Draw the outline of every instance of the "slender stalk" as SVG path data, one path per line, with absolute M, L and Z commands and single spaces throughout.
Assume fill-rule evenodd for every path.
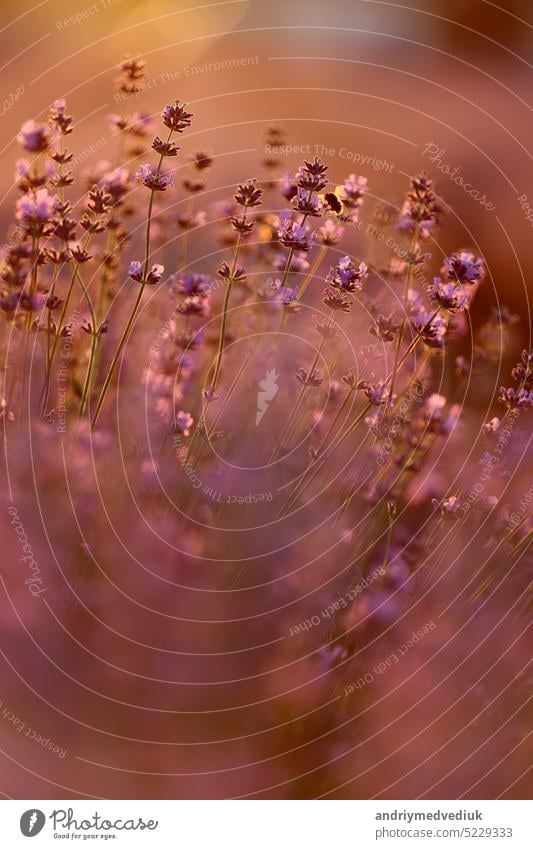
M 116 366 L 137 315 L 146 283 L 143 279 L 140 285 L 134 305 L 126 325 L 121 336 L 116 350 L 107 373 L 99 395 L 94 413 L 91 422 L 91 430 L 95 428 L 110 383 Z
M 80 417 L 84 414 L 89 394 L 93 368 L 98 341 L 98 331 L 97 320 L 90 296 L 81 275 L 78 270 L 77 277 L 88 305 L 89 311 L 91 316 L 92 334 L 90 355 L 80 402 L 78 413 Z
M 93 331 L 91 341 L 91 347 L 88 365 L 87 368 L 78 412 L 79 418 L 84 416 L 89 396 L 93 373 L 93 369 L 95 361 L 98 344 L 98 336 L 97 331 Z
M 282 515 L 291 505 L 301 486 L 304 482 L 307 475 L 314 465 L 320 461 L 327 450 L 327 444 L 329 439 L 335 428 L 337 423 L 354 391 L 353 387 L 349 389 L 344 399 L 331 423 L 323 440 L 323 447 L 319 454 L 309 465 L 305 471 L 300 477 L 298 482 L 279 512 L 278 517 Z
M 370 409 L 372 405 L 368 403 L 354 421 L 342 435 L 338 436 L 329 450 L 334 450 L 340 446 L 348 436 L 354 432 L 364 417 Z M 399 370 L 417 343 L 442 308 L 438 307 L 424 326 L 413 338 L 405 353 L 397 364 L 397 369 Z M 314 470 L 311 475 L 300 490 L 300 495 L 316 475 L 318 471 L 318 463 L 324 454 L 321 451 L 321 455 L 313 462 Z M 386 385 L 392 380 L 392 371 L 385 380 Z M 294 501 L 293 497 L 296 493 L 291 496 L 291 501 Z
M 308 383 L 304 383 L 301 388 L 296 400 L 296 402 L 282 431 L 278 439 L 270 456 L 269 464 L 273 462 L 286 437 L 290 435 L 293 429 L 293 424 L 298 412 Z M 310 377 L 315 369 L 319 360 L 325 340 L 325 336 L 322 336 L 320 344 L 318 348 L 312 365 L 308 373 Z M 334 310 L 331 310 L 327 327 L 329 328 L 333 320 Z
M 393 524 L 393 520 L 389 517 L 388 527 L 387 532 L 385 543 L 385 549 L 383 561 L 382 565 L 383 569 L 386 569 L 389 563 L 390 548 L 392 539 Z
M 533 527 L 526 534 L 514 547 L 511 551 L 509 555 L 511 559 L 519 550 L 524 545 L 528 546 L 530 541 L 533 534 Z
M 314 277 L 327 251 L 327 246 L 322 245 L 315 261 L 310 269 L 307 273 L 302 284 L 298 290 L 297 295 L 298 299 L 301 300 L 309 284 Z
M 144 270 L 138 293 L 133 307 L 104 380 L 97 402 L 94 414 L 91 421 L 91 429 L 94 429 L 100 413 L 115 369 L 138 313 L 148 276 L 148 267 L 150 256 L 151 229 L 152 221 L 155 190 L 151 188 L 148 207 L 145 247 Z M 164 156 L 160 155 L 156 171 L 156 178 L 160 173 Z M 173 132 L 171 129 L 167 138 L 168 143 L 171 139 Z
M 39 236 L 35 234 L 32 237 L 32 263 L 30 284 L 29 297 L 29 303 L 25 325 L 23 364 L 21 399 L 21 412 L 20 421 L 22 418 L 22 411 L 24 406 L 25 396 L 25 390 L 28 367 L 29 349 L 29 337 L 31 332 L 32 310 L 33 298 L 37 288 L 37 263 L 39 252 Z M 29 385 L 28 387 L 28 400 L 29 398 Z
M 76 280 L 80 263 L 74 259 L 72 274 L 65 298 L 56 330 L 47 370 L 47 375 L 43 389 L 41 415 L 45 415 L 50 393 L 51 378 L 53 366 L 56 355 L 61 333 Z M 92 234 L 88 232 L 82 244 L 82 250 L 87 250 Z
M 411 261 L 409 261 L 405 279 L 403 295 L 402 299 L 403 315 L 401 324 L 396 342 L 394 362 L 391 382 L 388 400 L 388 406 L 392 401 L 395 382 L 398 365 L 398 361 L 406 325 L 406 311 L 408 294 L 412 271 L 413 266 Z M 414 251 L 416 246 L 416 240 L 418 232 L 418 224 L 415 227 L 411 242 L 410 251 L 411 255 Z
M 283 275 L 280 286 L 282 290 L 286 285 L 286 284 L 290 270 L 290 268 L 295 252 L 295 248 L 291 247 L 288 255 L 284 270 Z M 278 328 L 278 332 L 281 331 L 285 318 L 285 313 L 282 307 L 281 311 L 279 324 Z M 307 214 L 303 214 L 299 226 L 303 226 L 306 221 L 308 216 Z
M 224 301 L 218 347 L 216 358 L 215 371 L 211 385 L 213 392 L 216 388 L 220 373 L 224 348 L 226 324 L 227 324 L 227 315 L 231 291 L 237 266 L 238 258 L 242 240 L 241 233 L 239 230 L 238 234 L 230 276 L 228 280 Z M 246 223 L 247 208 L 245 207 L 243 215 L 242 223 Z

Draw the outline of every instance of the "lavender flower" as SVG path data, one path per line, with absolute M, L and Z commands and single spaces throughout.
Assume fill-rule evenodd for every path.
M 129 266 L 128 273 L 131 278 L 137 282 L 144 282 L 148 284 L 153 285 L 161 281 L 164 271 L 164 266 L 159 264 L 154 264 L 145 279 L 143 271 L 143 264 L 139 261 L 132 261 Z
M 194 420 L 192 416 L 187 412 L 181 410 L 176 413 L 174 422 L 175 430 L 180 433 L 184 436 L 189 436 L 192 425 Z
M 323 296 L 322 303 L 331 310 L 340 311 L 347 313 L 351 311 L 352 305 L 352 300 L 341 291 L 327 287 L 323 292 Z
M 461 502 L 457 496 L 451 496 L 442 500 L 432 499 L 432 503 L 434 508 L 439 510 L 441 517 L 447 520 L 455 520 L 459 518 L 459 513 Z
M 262 201 L 263 190 L 258 187 L 255 179 L 251 179 L 244 183 L 239 185 L 235 193 L 234 198 L 237 204 L 245 208 L 252 208 L 260 205 Z
M 529 391 L 521 388 L 519 389 L 500 387 L 498 398 L 498 400 L 510 410 L 520 410 L 533 405 L 533 390 Z
M 347 217 L 353 221 L 357 220 L 359 212 L 364 200 L 364 196 L 368 190 L 368 183 L 367 178 L 351 174 L 340 188 L 339 194 L 345 209 L 348 213 Z
M 459 283 L 468 284 L 473 284 L 483 279 L 485 275 L 485 267 L 482 259 L 474 257 L 474 254 L 466 251 L 460 251 L 444 259 L 443 273 L 450 279 Z
M 330 218 L 329 217 L 319 229 L 319 241 L 325 246 L 333 246 L 337 244 L 342 240 L 344 233 L 344 227 L 343 227 Z
M 306 224 L 303 225 L 297 224 L 293 219 L 283 221 L 278 233 L 278 237 L 280 242 L 284 247 L 305 252 L 309 251 L 315 238 L 315 235 Z
M 27 225 L 37 225 L 41 226 L 50 221 L 54 213 L 58 199 L 55 195 L 50 195 L 47 189 L 39 189 L 33 194 L 29 194 L 25 195 L 18 200 L 16 208 L 16 215 L 17 219 Z
M 361 290 L 364 281 L 368 275 L 367 265 L 362 261 L 357 268 L 349 256 L 345 256 L 334 266 L 330 270 L 327 277 L 328 284 L 333 287 L 349 293 Z
M 511 373 L 514 380 L 518 382 L 519 386 L 526 389 L 533 389 L 533 350 L 523 350 L 521 356 L 521 361 L 513 368 Z
M 298 212 L 307 217 L 320 217 L 324 211 L 324 204 L 318 195 L 307 191 L 299 187 L 296 194 L 292 201 L 293 208 Z
M 389 403 L 390 388 L 385 381 L 379 381 L 373 384 L 365 381 L 361 383 L 359 388 L 363 388 L 366 396 L 371 404 L 375 406 L 379 406 Z M 391 401 L 394 401 L 396 396 L 394 394 Z
M 459 285 L 455 285 L 449 282 L 443 282 L 437 276 L 434 280 L 430 293 L 431 299 L 441 307 L 451 312 L 459 312 L 469 308 L 470 302 L 470 295 Z
M 46 151 L 50 146 L 52 138 L 50 129 L 47 125 L 38 123 L 32 120 L 24 123 L 17 138 L 18 143 L 27 151 L 33 153 L 38 153 Z
M 301 367 L 296 371 L 296 379 L 304 386 L 308 386 L 316 388 L 323 382 L 323 378 L 321 377 L 319 372 L 315 369 L 308 371 L 305 368 Z
M 152 142 L 152 148 L 159 154 L 164 157 L 172 157 L 176 156 L 181 148 L 175 143 L 171 141 L 164 141 L 157 135 Z
M 210 293 L 211 289 L 211 279 L 208 274 L 193 273 L 189 273 L 178 278 L 177 283 L 177 291 L 181 294 L 188 295 L 186 296 L 196 295 L 204 297 Z
M 162 113 L 162 119 L 165 126 L 174 132 L 179 133 L 183 133 L 185 129 L 191 126 L 193 114 L 187 112 L 187 104 L 181 104 L 177 99 L 174 106 L 170 105 L 166 106 Z
M 168 187 L 173 185 L 173 176 L 170 174 L 166 174 L 158 173 L 156 169 L 150 164 L 144 164 L 140 166 L 138 171 L 135 176 L 148 188 L 153 191 L 165 191 Z
M 417 227 L 421 237 L 427 237 L 428 233 L 435 225 L 441 210 L 432 188 L 432 180 L 422 171 L 420 174 L 412 178 L 410 188 L 407 193 L 402 209 L 398 225 L 400 229 L 412 231 Z
M 389 342 L 393 341 L 399 328 L 402 323 L 394 319 L 392 315 L 386 316 L 379 314 L 375 319 L 369 330 L 370 334 L 385 342 Z

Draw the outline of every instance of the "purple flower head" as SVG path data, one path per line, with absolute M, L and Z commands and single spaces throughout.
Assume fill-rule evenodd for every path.
M 290 174 L 287 171 L 280 179 L 279 183 L 280 187 L 280 191 L 283 197 L 290 201 L 294 198 L 297 192 L 297 187 L 292 178 Z
M 49 148 L 51 141 L 51 133 L 50 129 L 47 125 L 38 123 L 34 121 L 26 121 L 23 125 L 17 139 L 18 143 L 27 151 L 33 153 L 43 152 Z
M 430 230 L 436 224 L 441 211 L 432 188 L 432 180 L 422 171 L 421 173 L 411 179 L 410 186 L 404 201 L 398 224 L 398 228 L 412 233 L 417 226 L 420 237 L 426 238 Z
M 459 519 L 459 512 L 461 505 L 460 499 L 456 496 L 451 496 L 441 501 L 437 499 L 432 499 L 432 504 L 434 508 L 439 510 L 441 517 L 448 520 Z
M 131 278 L 132 279 L 138 282 L 145 282 L 148 284 L 155 284 L 161 281 L 164 271 L 164 266 L 159 264 L 154 264 L 145 279 L 143 271 L 143 264 L 139 261 L 132 261 L 129 266 L 128 273 Z
M 16 210 L 16 215 L 17 219 L 27 224 L 34 224 L 43 225 L 51 219 L 55 211 L 56 205 L 58 198 L 54 195 L 50 195 L 47 189 L 39 189 L 33 194 L 24 195 L 17 203 Z
M 260 205 L 262 201 L 263 190 L 259 187 L 258 187 L 255 179 L 251 179 L 244 183 L 239 185 L 235 193 L 234 198 L 237 204 L 246 208 L 251 208 Z
M 519 410 L 533 406 L 533 392 L 522 388 L 517 389 L 511 388 L 500 387 L 498 398 L 498 401 L 506 406 L 510 410 Z
M 101 182 L 115 202 L 128 191 L 128 184 L 129 176 L 128 171 L 124 168 L 117 168 L 107 174 L 102 178 Z
M 333 219 L 328 218 L 325 222 L 319 229 L 319 239 L 322 244 L 328 246 L 333 246 L 339 243 L 343 237 L 345 228 L 336 223 Z
M 168 187 L 173 185 L 173 176 L 170 174 L 164 174 L 158 173 L 156 169 L 150 164 L 142 164 L 135 176 L 148 188 L 153 191 L 165 191 Z
M 307 217 L 319 217 L 324 212 L 325 206 L 320 197 L 316 194 L 300 188 L 298 188 L 295 196 L 292 201 L 293 208 Z
M 189 273 L 178 279 L 178 293 L 189 296 L 196 295 L 204 297 L 210 292 L 211 286 L 211 282 L 210 278 L 207 274 L 193 273 Z
M 164 266 L 160 264 L 154 264 L 151 269 L 147 276 L 146 281 L 149 284 L 155 284 L 160 282 L 164 273 Z
M 413 327 L 416 333 L 422 332 L 422 340 L 428 347 L 435 348 L 442 348 L 444 345 L 444 339 L 448 328 L 445 320 L 439 316 L 431 319 L 432 313 L 424 311 L 420 311 L 413 315 L 412 321 Z
M 470 296 L 462 286 L 447 282 L 443 282 L 437 276 L 434 281 L 431 291 L 431 296 L 433 301 L 443 308 L 451 312 L 459 312 L 468 308 L 470 303 Z
M 293 220 L 284 220 L 278 232 L 278 237 L 281 243 L 284 247 L 307 252 L 310 248 L 315 238 L 315 236 L 306 225 L 299 225 Z
M 143 277 L 143 264 L 139 261 L 131 261 L 129 266 L 128 273 L 131 278 L 137 282 L 141 282 Z
M 366 383 L 364 390 L 366 396 L 370 403 L 375 406 L 380 406 L 387 403 L 390 395 L 390 388 L 385 381 L 379 381 L 374 384 Z M 394 400 L 396 396 L 394 394 L 390 400 Z
M 191 126 L 191 119 L 194 114 L 186 112 L 186 104 L 181 104 L 177 99 L 174 106 L 168 105 L 165 107 L 162 113 L 163 124 L 174 132 L 181 133 L 187 128 Z
M 351 174 L 344 182 L 340 192 L 343 203 L 347 209 L 357 212 L 362 205 L 365 193 L 368 191 L 368 183 L 367 178 Z
M 368 275 L 368 270 L 366 264 L 361 262 L 357 268 L 349 256 L 344 256 L 336 265 L 331 268 L 326 281 L 333 287 L 351 293 L 361 290 L 364 281 Z
M 176 431 L 184 436 L 188 436 L 194 420 L 192 416 L 188 413 L 180 409 L 176 414 L 174 423 Z
M 475 258 L 474 254 L 466 251 L 460 251 L 444 259 L 443 273 L 450 279 L 457 282 L 467 284 L 472 284 L 483 279 L 485 272 L 484 264 L 482 258 Z
M 298 301 L 297 294 L 297 290 L 294 288 L 281 285 L 281 281 L 278 279 L 268 279 L 268 286 L 275 294 L 276 300 L 280 301 L 285 306 L 290 306 Z
M 304 165 L 300 167 L 296 175 L 295 181 L 300 188 L 307 191 L 320 192 L 327 186 L 327 178 L 326 176 L 328 168 L 317 156 L 313 162 L 304 161 Z

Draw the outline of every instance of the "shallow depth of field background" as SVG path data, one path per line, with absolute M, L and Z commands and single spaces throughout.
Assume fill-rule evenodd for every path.
M 3 38 L 0 173 L 2 240 L 6 238 L 17 193 L 12 180 L 19 127 L 27 119 L 45 120 L 52 101 L 63 96 L 76 123 L 70 146 L 84 167 L 114 156 L 114 141 L 105 115 L 131 108 L 156 114 L 175 99 L 186 100 L 195 116 L 193 127 L 182 139 L 184 155 L 205 147 L 216 156 L 207 186 L 210 204 L 229 196 L 237 182 L 259 174 L 266 129 L 275 122 L 285 129 L 288 145 L 308 146 L 330 166 L 330 179 L 340 183 L 352 172 L 368 177 L 370 199 L 402 199 L 410 175 L 426 168 L 449 211 L 437 237 L 443 254 L 467 245 L 485 258 L 488 274 L 473 311 L 473 323 L 484 322 L 492 306 L 504 303 L 522 319 L 509 338 L 488 384 L 474 380 L 470 390 L 470 406 L 483 411 L 530 339 L 529 281 L 533 272 L 532 223 L 526 220 L 525 203 L 533 204 L 533 166 L 531 152 L 531 5 L 524 0 L 499 4 L 481 0 L 414 0 L 413 5 L 376 1 L 233 0 L 211 3 L 163 0 L 45 0 L 36 4 L 2 4 L 0 22 Z M 511 616 L 503 628 L 497 626 L 513 597 L 505 594 L 467 624 L 463 640 L 454 640 L 454 620 L 444 620 L 438 634 L 377 682 L 356 724 L 347 717 L 334 733 L 314 715 L 310 728 L 291 719 L 327 701 L 329 694 L 303 661 L 293 670 L 281 641 L 276 647 L 276 672 L 265 671 L 263 655 L 241 648 L 278 640 L 277 619 L 261 612 L 270 608 L 260 590 L 234 604 L 232 625 L 224 625 L 224 599 L 205 592 L 170 593 L 126 555 L 121 539 L 149 556 L 150 544 L 137 512 L 111 516 L 117 535 L 105 566 L 110 584 L 88 577 L 84 551 L 79 546 L 83 606 L 65 580 L 50 613 L 38 611 L 9 569 L 19 556 L 8 522 L 2 527 L 5 577 L 0 618 L 0 706 L 67 751 L 63 758 L 52 755 L 0 717 L 0 792 L 15 798 L 85 797 L 179 798 L 244 796 L 292 798 L 385 796 L 415 798 L 434 786 L 431 797 L 527 796 L 527 730 L 523 676 L 515 680 L 527 661 L 527 650 Z M 75 532 L 73 516 L 54 512 L 54 486 L 62 486 L 60 469 L 50 468 L 46 490 L 40 492 L 48 518 L 46 540 L 36 511 L 24 518 L 40 560 L 55 569 L 50 551 L 65 522 Z M 127 52 L 147 59 L 147 88 L 124 104 L 112 85 L 117 64 Z M 495 205 L 490 212 L 431 163 L 425 149 L 430 143 L 442 150 L 441 160 Z M 209 569 L 193 561 L 176 564 L 173 574 L 186 585 L 213 586 Z M 470 690 L 471 674 L 508 640 L 510 653 L 489 679 Z M 198 232 L 191 239 L 191 258 L 216 249 Z M 429 620 L 423 606 L 413 611 L 403 638 Z M 78 503 L 82 523 L 91 527 L 93 504 Z M 285 169 L 294 173 L 303 155 L 288 154 Z M 278 693 L 301 688 L 290 708 Z M 458 666 L 450 690 L 438 686 L 443 677 Z M 85 9 L 88 16 L 66 27 L 64 20 Z M 34 482 L 29 471 L 23 478 L 26 498 Z M 227 652 L 222 660 L 210 654 L 218 649 Z M 297 609 L 285 622 L 300 621 Z M 9 462 L 24 466 L 22 454 Z M 104 614 L 104 624 L 87 609 Z M 48 459 L 38 453 L 41 471 Z M 222 250 L 208 269 L 214 272 Z

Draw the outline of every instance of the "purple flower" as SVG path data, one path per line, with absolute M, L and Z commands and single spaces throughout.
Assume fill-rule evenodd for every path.
M 135 176 L 137 179 L 141 180 L 146 187 L 153 191 L 165 191 L 168 187 L 173 185 L 173 176 L 170 174 L 164 174 L 158 173 L 152 165 L 146 164 L 142 164 Z
M 319 237 L 320 241 L 323 245 L 332 246 L 337 244 L 341 241 L 344 234 L 344 228 L 329 217 L 319 229 Z
M 432 299 L 443 308 L 451 312 L 459 312 L 468 308 L 470 303 L 470 295 L 459 285 L 455 285 L 449 282 L 442 282 L 437 276 L 434 281 L 431 291 L 431 295 Z
M 124 195 L 128 190 L 128 182 L 129 176 L 128 171 L 124 168 L 117 168 L 104 176 L 101 182 L 115 201 Z
M 184 129 L 191 126 L 192 113 L 188 113 L 186 110 L 186 104 L 181 104 L 176 100 L 174 106 L 168 105 L 165 108 L 162 113 L 162 118 L 164 125 L 174 132 L 181 133 L 185 130 Z
M 284 220 L 278 232 L 278 237 L 281 243 L 284 247 L 307 252 L 310 248 L 315 238 L 315 234 L 311 232 L 306 225 L 298 225 L 294 220 Z
M 151 269 L 146 278 L 146 283 L 150 284 L 154 284 L 159 283 L 163 275 L 164 271 L 164 266 L 160 264 L 154 264 Z
M 362 262 L 356 267 L 349 256 L 344 256 L 336 265 L 331 268 L 326 280 L 332 287 L 337 288 L 350 293 L 361 290 L 363 282 L 366 279 L 368 272 L 366 264 Z
M 390 395 L 390 390 L 385 381 L 379 381 L 374 384 L 367 383 L 364 387 L 364 391 L 371 405 L 380 406 L 387 403 Z M 390 400 L 394 400 L 396 396 L 394 394 Z
M 279 179 L 280 191 L 283 197 L 290 201 L 296 195 L 297 191 L 297 187 L 293 179 L 289 173 L 286 173 Z
M 208 275 L 193 272 L 180 277 L 177 284 L 178 292 L 185 295 L 190 296 L 196 295 L 205 297 L 210 291 L 211 287 L 210 277 Z
M 143 267 L 141 261 L 132 261 L 129 266 L 128 273 L 131 278 L 137 282 L 141 282 L 143 277 Z
M 17 139 L 18 143 L 28 152 L 37 153 L 47 150 L 51 142 L 51 132 L 49 127 L 44 124 L 39 124 L 34 121 L 26 121 L 23 125 Z
M 344 182 L 340 192 L 340 197 L 347 211 L 352 211 L 349 217 L 353 220 L 357 219 L 358 212 L 363 203 L 365 193 L 368 191 L 367 179 L 362 176 L 358 176 L 351 174 Z
M 245 183 L 239 184 L 234 196 L 236 203 L 245 208 L 252 208 L 261 204 L 262 200 L 263 190 L 259 187 L 258 187 L 255 179 L 250 179 Z
M 443 318 L 438 316 L 431 319 L 432 314 L 424 311 L 418 311 L 412 319 L 413 327 L 416 333 L 422 332 L 422 340 L 428 347 L 435 348 L 442 348 L 444 345 L 444 338 L 447 332 L 447 325 Z
M 33 194 L 29 194 L 25 195 L 18 200 L 16 207 L 16 215 L 17 219 L 27 224 L 37 224 L 41 225 L 49 221 L 54 213 L 56 204 L 58 199 L 55 195 L 50 195 L 47 189 L 39 189 Z
M 456 496 L 451 496 L 441 501 L 437 499 L 432 499 L 432 504 L 435 509 L 438 509 L 442 518 L 451 520 L 459 518 L 459 510 L 461 506 L 460 499 Z
M 164 272 L 164 266 L 159 264 L 154 264 L 145 279 L 143 272 L 143 264 L 139 261 L 132 261 L 129 266 L 128 273 L 132 279 L 138 282 L 144 282 L 148 284 L 156 284 L 160 281 Z
M 443 271 L 450 279 L 461 283 L 472 284 L 483 279 L 485 272 L 483 260 L 479 258 L 475 258 L 473 253 L 461 251 L 448 257 L 445 257 Z
M 317 194 L 308 191 L 298 187 L 296 197 L 295 195 L 292 202 L 294 209 L 306 216 L 311 217 L 320 217 L 324 211 L 325 207 L 323 202 Z
M 175 427 L 177 431 L 185 436 L 188 436 L 190 432 L 190 429 L 194 421 L 192 416 L 188 413 L 182 410 L 180 410 L 175 417 Z

